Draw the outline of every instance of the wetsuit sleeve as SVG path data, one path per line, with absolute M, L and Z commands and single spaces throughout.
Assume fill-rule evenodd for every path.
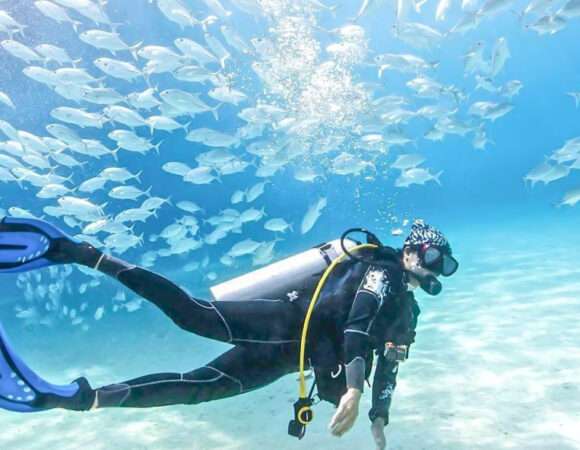
M 379 355 L 374 377 L 372 389 L 372 406 L 369 412 L 369 418 L 372 422 L 378 417 L 383 417 L 386 426 L 389 421 L 389 412 L 394 391 L 396 387 L 396 379 L 399 367 L 399 363 L 395 361 L 388 361 L 382 352 Z
M 385 345 L 379 350 L 377 366 L 375 371 L 372 390 L 372 406 L 369 412 L 369 418 L 372 422 L 378 417 L 382 417 L 386 426 L 389 421 L 389 412 L 394 391 L 396 387 L 396 382 L 399 366 L 399 362 L 387 360 L 384 354 Z M 404 326 L 401 334 L 393 338 L 397 341 L 397 344 L 410 346 L 414 341 L 417 323 L 420 310 L 411 292 L 406 294 L 409 296 L 405 317 L 405 321 L 408 325 Z
M 365 357 L 369 349 L 369 330 L 382 303 L 388 286 L 388 276 L 384 270 L 375 266 L 369 266 L 357 291 L 345 325 L 344 334 L 344 346 L 346 370 L 346 383 L 348 388 L 355 388 L 363 391 L 366 367 Z

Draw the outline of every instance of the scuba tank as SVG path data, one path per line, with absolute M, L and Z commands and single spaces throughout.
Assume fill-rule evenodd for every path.
M 358 243 L 349 239 L 342 240 L 336 239 L 313 247 L 301 253 L 286 258 L 261 268 L 216 285 L 209 288 L 214 300 L 223 301 L 267 299 L 284 299 L 292 291 L 304 292 L 312 289 L 324 271 L 344 252 L 343 248 L 350 249 L 354 248 Z

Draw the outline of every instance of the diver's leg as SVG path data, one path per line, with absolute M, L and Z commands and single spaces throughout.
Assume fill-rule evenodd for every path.
M 164 373 L 149 375 L 120 383 L 103 387 L 96 390 L 97 400 L 92 407 L 137 407 L 143 408 L 182 404 L 195 404 L 235 396 L 267 385 L 287 374 L 297 370 L 298 360 L 298 347 L 294 345 L 252 345 L 250 346 L 237 346 L 229 350 L 207 365 L 187 373 Z
M 139 295 L 155 304 L 181 328 L 205 337 L 234 344 L 261 343 L 280 344 L 298 342 L 304 314 L 298 305 L 287 300 L 263 300 L 211 302 L 193 298 L 181 288 L 158 274 L 104 254 L 87 243 L 77 244 L 70 241 L 64 241 L 53 251 L 52 258 L 64 258 L 63 262 L 73 262 L 96 269 L 116 279 Z
M 189 294 L 169 280 L 153 272 L 131 264 L 117 258 L 105 254 L 87 243 L 77 244 L 70 241 L 62 241 L 53 249 L 48 257 L 63 263 L 75 263 L 90 267 L 114 278 L 136 293 L 154 304 L 164 312 L 169 318 L 181 328 L 205 337 L 226 342 L 231 342 L 231 333 L 221 314 L 214 306 L 212 302 L 192 298 Z

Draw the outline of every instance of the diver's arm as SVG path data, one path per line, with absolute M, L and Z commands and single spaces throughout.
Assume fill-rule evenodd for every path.
M 347 388 L 354 388 L 363 392 L 366 369 L 365 357 L 369 348 L 369 329 L 383 300 L 387 281 L 387 276 L 384 270 L 370 265 L 357 292 L 346 323 L 344 333 L 344 345 Z
M 399 361 L 388 359 L 385 355 L 385 345 L 379 350 L 377 366 L 375 371 L 372 389 L 373 393 L 372 398 L 372 406 L 369 412 L 369 419 L 374 423 L 377 418 L 383 418 L 385 427 L 389 422 L 389 412 L 394 391 L 396 387 L 396 382 L 399 366 Z M 405 317 L 408 325 L 405 328 L 406 332 L 395 337 L 397 345 L 406 345 L 408 349 L 414 341 L 419 314 L 420 310 L 412 292 L 406 292 L 407 309 L 405 311 Z
M 386 274 L 381 268 L 369 267 L 357 292 L 347 320 L 345 326 L 345 356 L 347 392 L 342 396 L 338 408 L 329 425 L 330 431 L 336 436 L 341 436 L 352 427 L 358 415 L 360 399 L 363 391 L 366 369 L 366 362 L 365 357 L 369 347 L 369 330 L 382 302 L 386 283 Z
M 393 394 L 396 387 L 396 379 L 398 372 L 399 363 L 395 361 L 388 361 L 382 353 L 379 354 L 372 387 L 372 406 L 369 412 L 369 419 L 373 422 L 378 418 L 383 418 L 385 427 L 389 422 L 389 412 Z

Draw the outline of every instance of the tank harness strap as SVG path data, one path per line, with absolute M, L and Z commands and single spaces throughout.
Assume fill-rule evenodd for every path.
M 332 263 L 333 259 L 340 255 L 337 254 L 330 254 L 329 250 L 330 251 L 333 250 L 333 246 L 327 243 L 325 243 L 317 246 L 316 246 L 321 254 L 327 265 L 329 267 Z
M 324 248 L 320 248 L 319 250 L 327 265 L 328 267 L 332 262 L 332 261 L 328 253 Z

